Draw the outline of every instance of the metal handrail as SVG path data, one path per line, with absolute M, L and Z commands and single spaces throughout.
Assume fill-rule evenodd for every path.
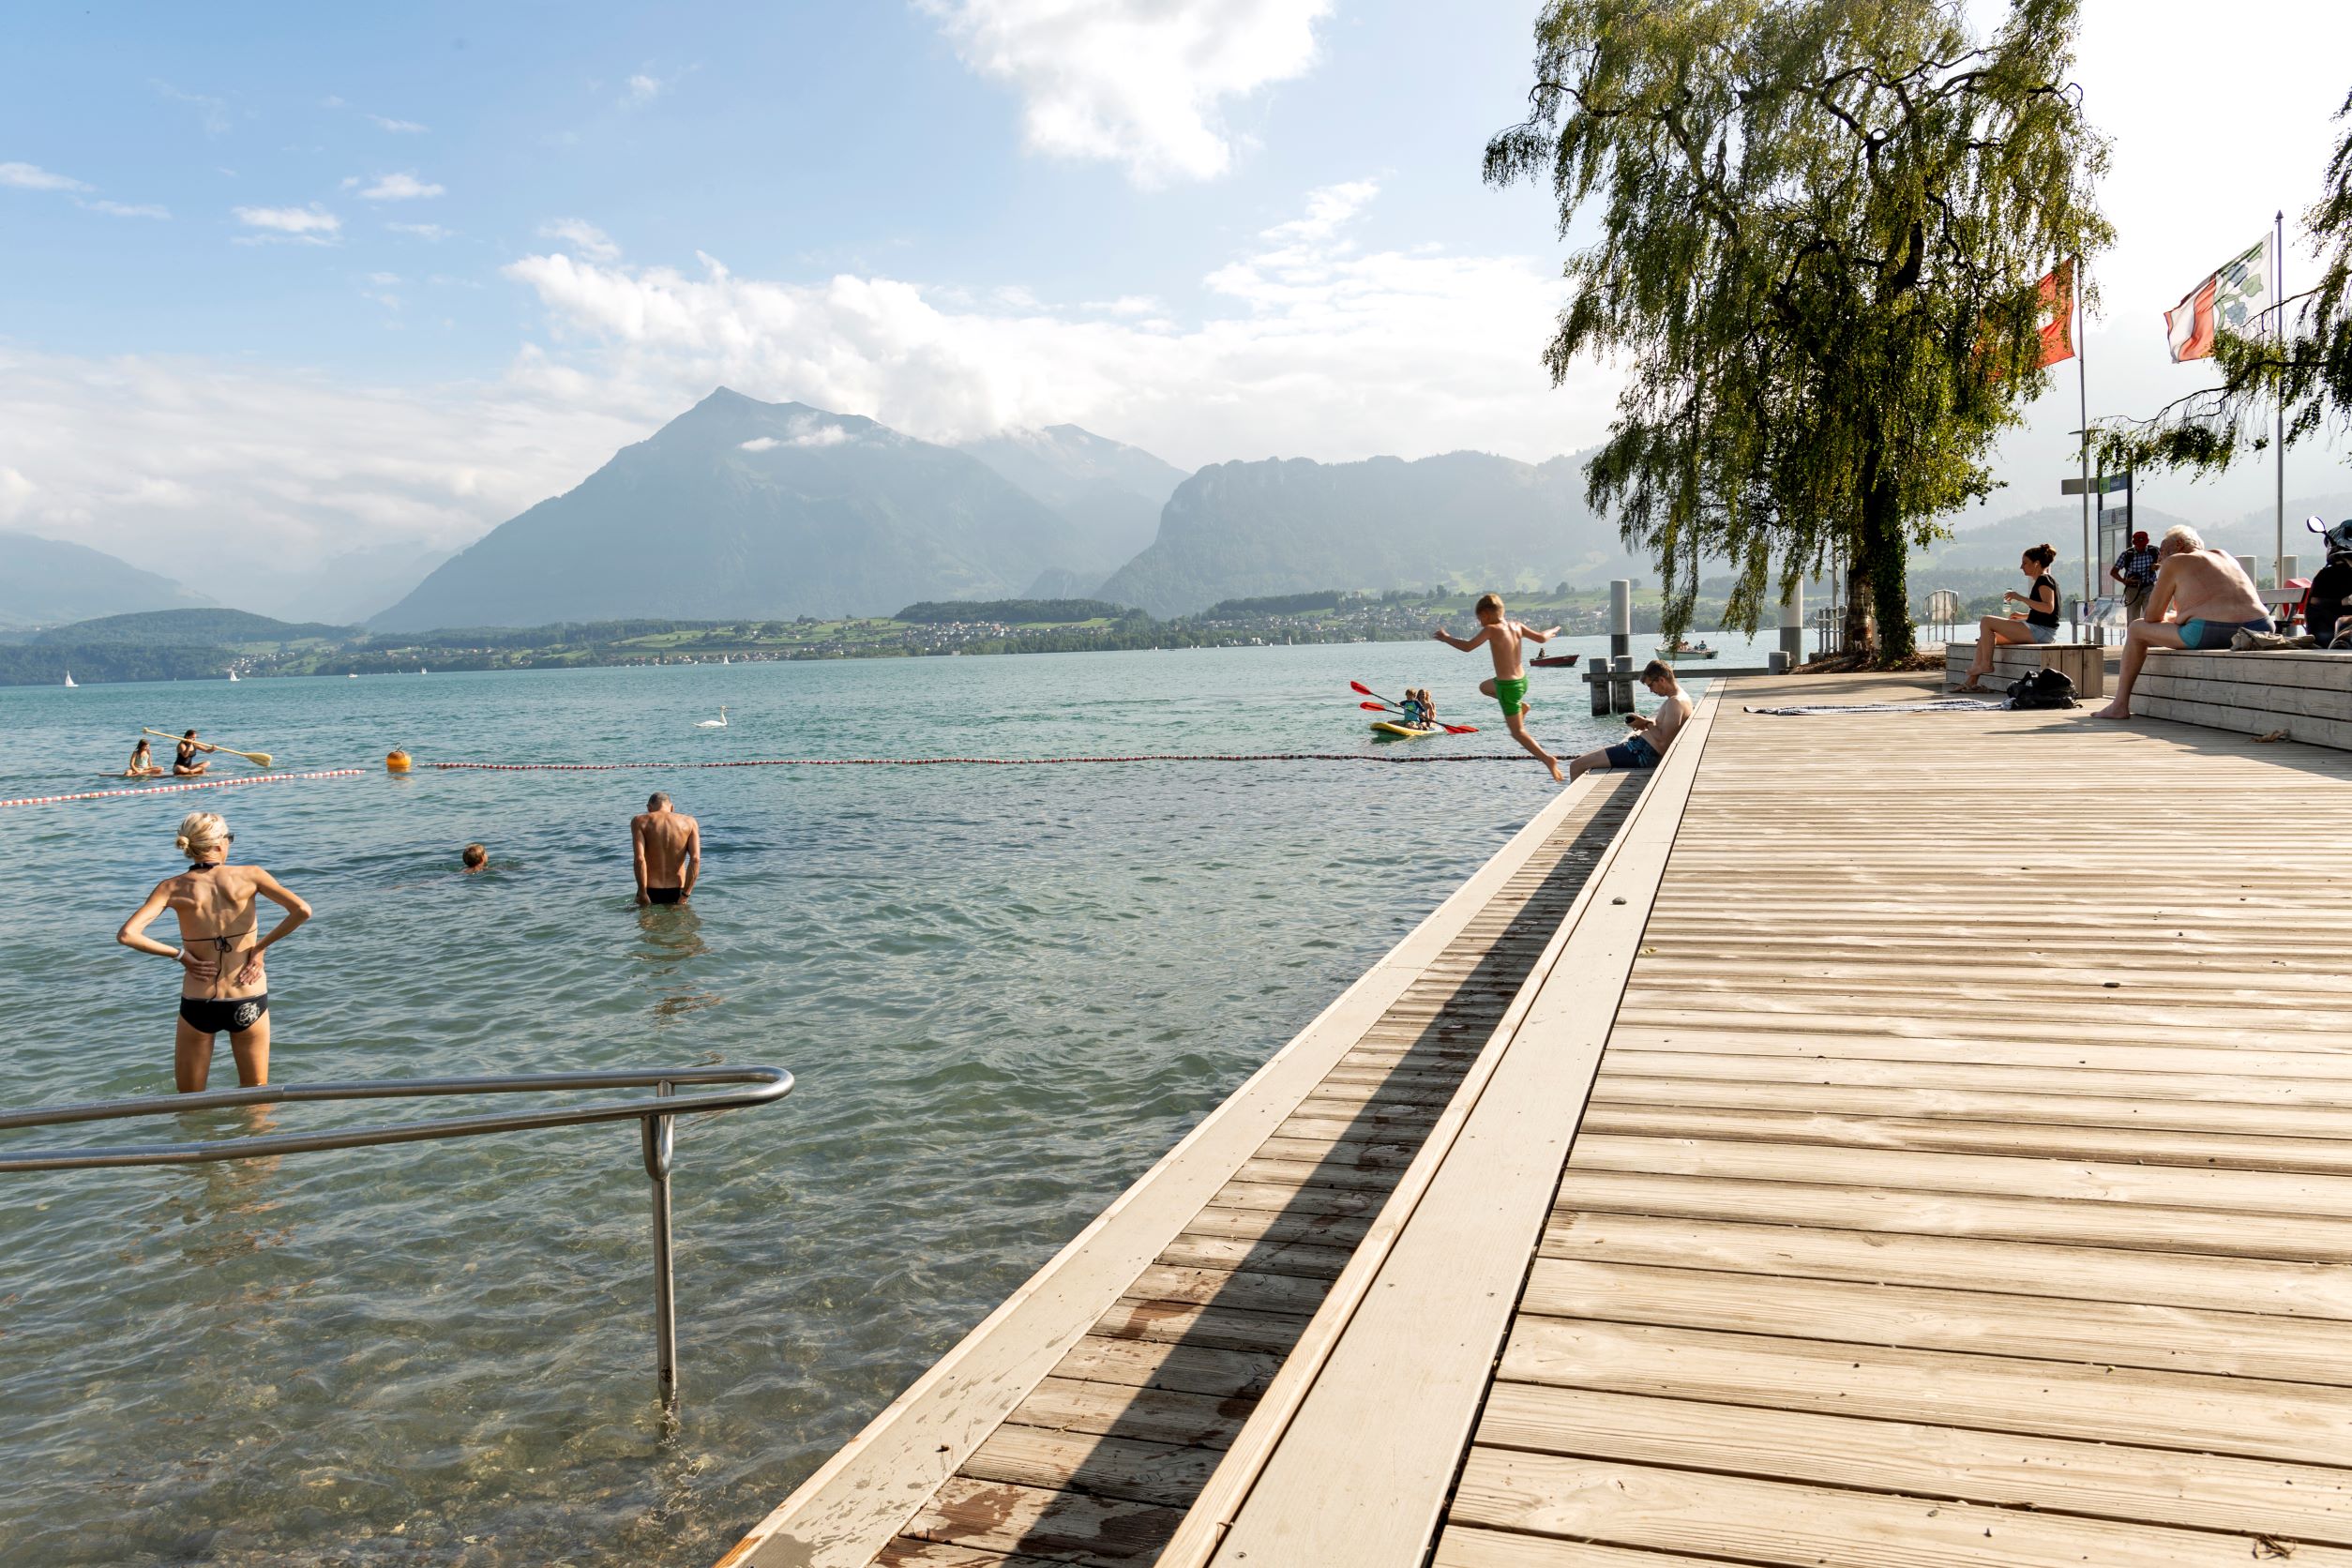
M 268 1086 L 0 1112 L 0 1129 L 75 1123 L 252 1105 L 653 1087 L 655 1098 L 574 1108 L 480 1115 L 300 1134 L 265 1134 L 178 1143 L 42 1150 L 0 1155 L 0 1172 L 195 1164 L 629 1120 L 640 1121 L 642 1167 L 652 1182 L 658 1395 L 667 1417 L 678 1409 L 670 1187 L 676 1115 L 748 1108 L 783 1098 L 794 1085 L 792 1072 L 763 1065 L 666 1069 Z M 746 1085 L 731 1092 L 677 1095 L 676 1085 Z

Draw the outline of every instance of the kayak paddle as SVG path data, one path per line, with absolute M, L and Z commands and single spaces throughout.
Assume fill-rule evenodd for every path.
M 1479 732 L 1476 727 L 1453 725 L 1439 720 L 1435 726 L 1452 734 L 1473 734 Z M 1399 706 L 1382 701 L 1379 702 L 1366 701 L 1359 704 L 1361 708 L 1373 711 L 1403 712 Z M 1378 696 L 1360 683 L 1351 681 L 1349 685 L 1352 688 L 1368 696 Z

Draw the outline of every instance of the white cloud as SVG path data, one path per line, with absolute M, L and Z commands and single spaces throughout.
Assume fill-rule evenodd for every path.
M 392 221 L 384 224 L 387 230 L 409 234 L 434 243 L 453 236 L 457 232 L 434 223 L 415 223 Z
M 375 271 L 365 275 L 366 281 L 378 287 L 389 287 L 399 285 L 402 280 L 399 275 L 383 271 Z
M 363 199 L 379 202 L 410 200 L 436 197 L 445 194 L 445 188 L 441 185 L 420 181 L 413 173 L 402 172 L 378 176 L 374 182 L 358 192 Z
M 158 80 L 151 83 L 159 96 L 167 100 L 188 106 L 197 111 L 204 129 L 208 137 L 217 137 L 226 133 L 231 123 L 226 101 L 220 98 L 185 92 Z
M 420 123 L 369 113 L 366 117 L 385 132 L 399 134 L 421 134 L 427 132 L 429 128 Z
M 93 188 L 83 182 L 26 162 L 0 162 L 0 187 L 38 190 L 86 191 Z
M 1025 141 L 1031 149 L 1058 158 L 1116 160 L 1138 185 L 1213 178 L 1229 169 L 1240 136 L 1224 121 L 1226 104 L 1306 72 L 1316 58 L 1315 24 L 1331 14 L 1330 0 L 919 0 L 940 21 L 968 68 L 1013 86 L 1023 99 Z
M 1388 452 L 1414 456 L 1469 445 L 1537 459 L 1591 442 L 1605 427 L 1612 379 L 1596 374 L 1555 394 L 1538 359 L 1563 287 L 1536 259 L 1430 250 L 1358 252 L 1346 229 L 1373 188 L 1364 183 L 1313 193 L 1304 219 L 1270 229 L 1247 253 L 1205 279 L 1213 309 L 1191 323 L 1173 322 L 1141 300 L 1126 314 L 1080 304 L 1064 309 L 993 290 L 971 294 L 853 274 L 811 283 L 743 279 L 706 257 L 700 271 L 596 264 L 565 253 L 524 257 L 505 271 L 537 293 L 568 355 L 528 358 L 518 375 L 654 410 L 679 407 L 721 382 L 756 396 L 867 415 L 918 436 L 955 439 L 1011 427 L 1076 421 L 1138 443 L 1184 464 L 1273 453 L 1344 460 Z
M 126 204 L 105 199 L 80 201 L 78 204 L 85 209 L 118 217 L 166 219 L 171 216 L 169 210 L 162 205 L 150 204 Z
M 568 241 L 580 255 L 593 262 L 611 262 L 618 259 L 622 251 L 604 232 L 596 226 L 579 219 L 564 218 L 550 220 L 541 225 L 537 232 L 540 236 Z
M 697 68 L 689 67 L 665 78 L 645 72 L 632 74 L 626 81 L 622 97 L 617 101 L 617 106 L 624 109 L 635 109 L 648 106 L 666 94 Z
M 787 421 L 787 434 L 784 438 L 758 437 L 740 443 L 741 450 L 752 452 L 765 452 L 778 447 L 819 448 L 844 444 L 852 438 L 849 430 L 839 423 L 828 421 L 815 415 L 799 415 Z
M 332 244 L 341 226 L 339 217 L 314 204 L 301 207 L 274 207 L 236 206 L 231 210 L 241 224 L 264 233 L 245 238 L 248 244 L 275 239 L 314 244 Z
M 181 580 L 231 604 L 253 603 L 257 584 L 360 547 L 397 544 L 446 550 L 470 542 L 497 522 L 576 483 L 621 445 L 644 438 L 656 420 L 543 396 L 521 385 L 473 383 L 398 388 L 360 385 L 298 371 L 149 356 L 98 358 L 33 354 L 0 345 L 0 429 L 8 432 L 8 468 L 0 468 L 0 516 L 28 532 L 86 544 Z M 188 516 L 235 517 L 218 551 L 186 550 Z

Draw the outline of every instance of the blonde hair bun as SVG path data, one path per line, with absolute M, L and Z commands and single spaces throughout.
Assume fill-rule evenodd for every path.
M 191 812 L 183 819 L 174 840 L 175 848 L 193 862 L 218 846 L 224 845 L 229 839 L 228 824 L 220 815 L 208 812 Z

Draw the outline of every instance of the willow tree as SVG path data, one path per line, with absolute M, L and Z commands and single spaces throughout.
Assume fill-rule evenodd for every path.
M 2318 286 L 2291 299 L 2265 328 L 2250 335 L 2218 332 L 2212 354 L 2221 384 L 2188 395 L 2143 422 L 2121 422 L 2105 430 L 2101 445 L 2103 463 L 2217 470 L 2265 447 L 2277 432 L 2291 445 L 2329 427 L 2352 430 L 2352 95 L 2348 95 L 2336 116 L 2348 124 L 2327 168 L 2321 198 L 2305 214 L 2305 223 L 2323 263 Z
M 2063 260 L 2096 252 L 2110 237 L 2091 193 L 2106 155 L 2069 82 L 2078 0 L 2020 0 L 1989 40 L 1973 38 L 1956 0 L 1550 0 L 1539 17 L 1530 116 L 1489 142 L 1485 175 L 1498 186 L 1549 175 L 1563 239 L 1590 204 L 1597 207 L 1598 238 L 1565 263 L 1572 292 L 1544 355 L 1557 385 L 1583 355 L 1621 363 L 1628 374 L 1609 439 L 1587 469 L 1591 504 L 1617 515 L 1626 544 L 1655 558 L 1667 589 L 1666 629 L 1688 626 L 1703 563 L 1729 559 L 1735 580 L 1725 621 L 1752 632 L 1780 596 L 1841 555 L 1847 563 L 1858 637 L 1863 605 L 1875 606 L 1879 656 L 1891 663 L 1912 654 L 1905 557 L 1937 532 L 1935 519 L 1989 492 L 1988 449 L 2044 383 L 2037 329 L 2040 280 Z

